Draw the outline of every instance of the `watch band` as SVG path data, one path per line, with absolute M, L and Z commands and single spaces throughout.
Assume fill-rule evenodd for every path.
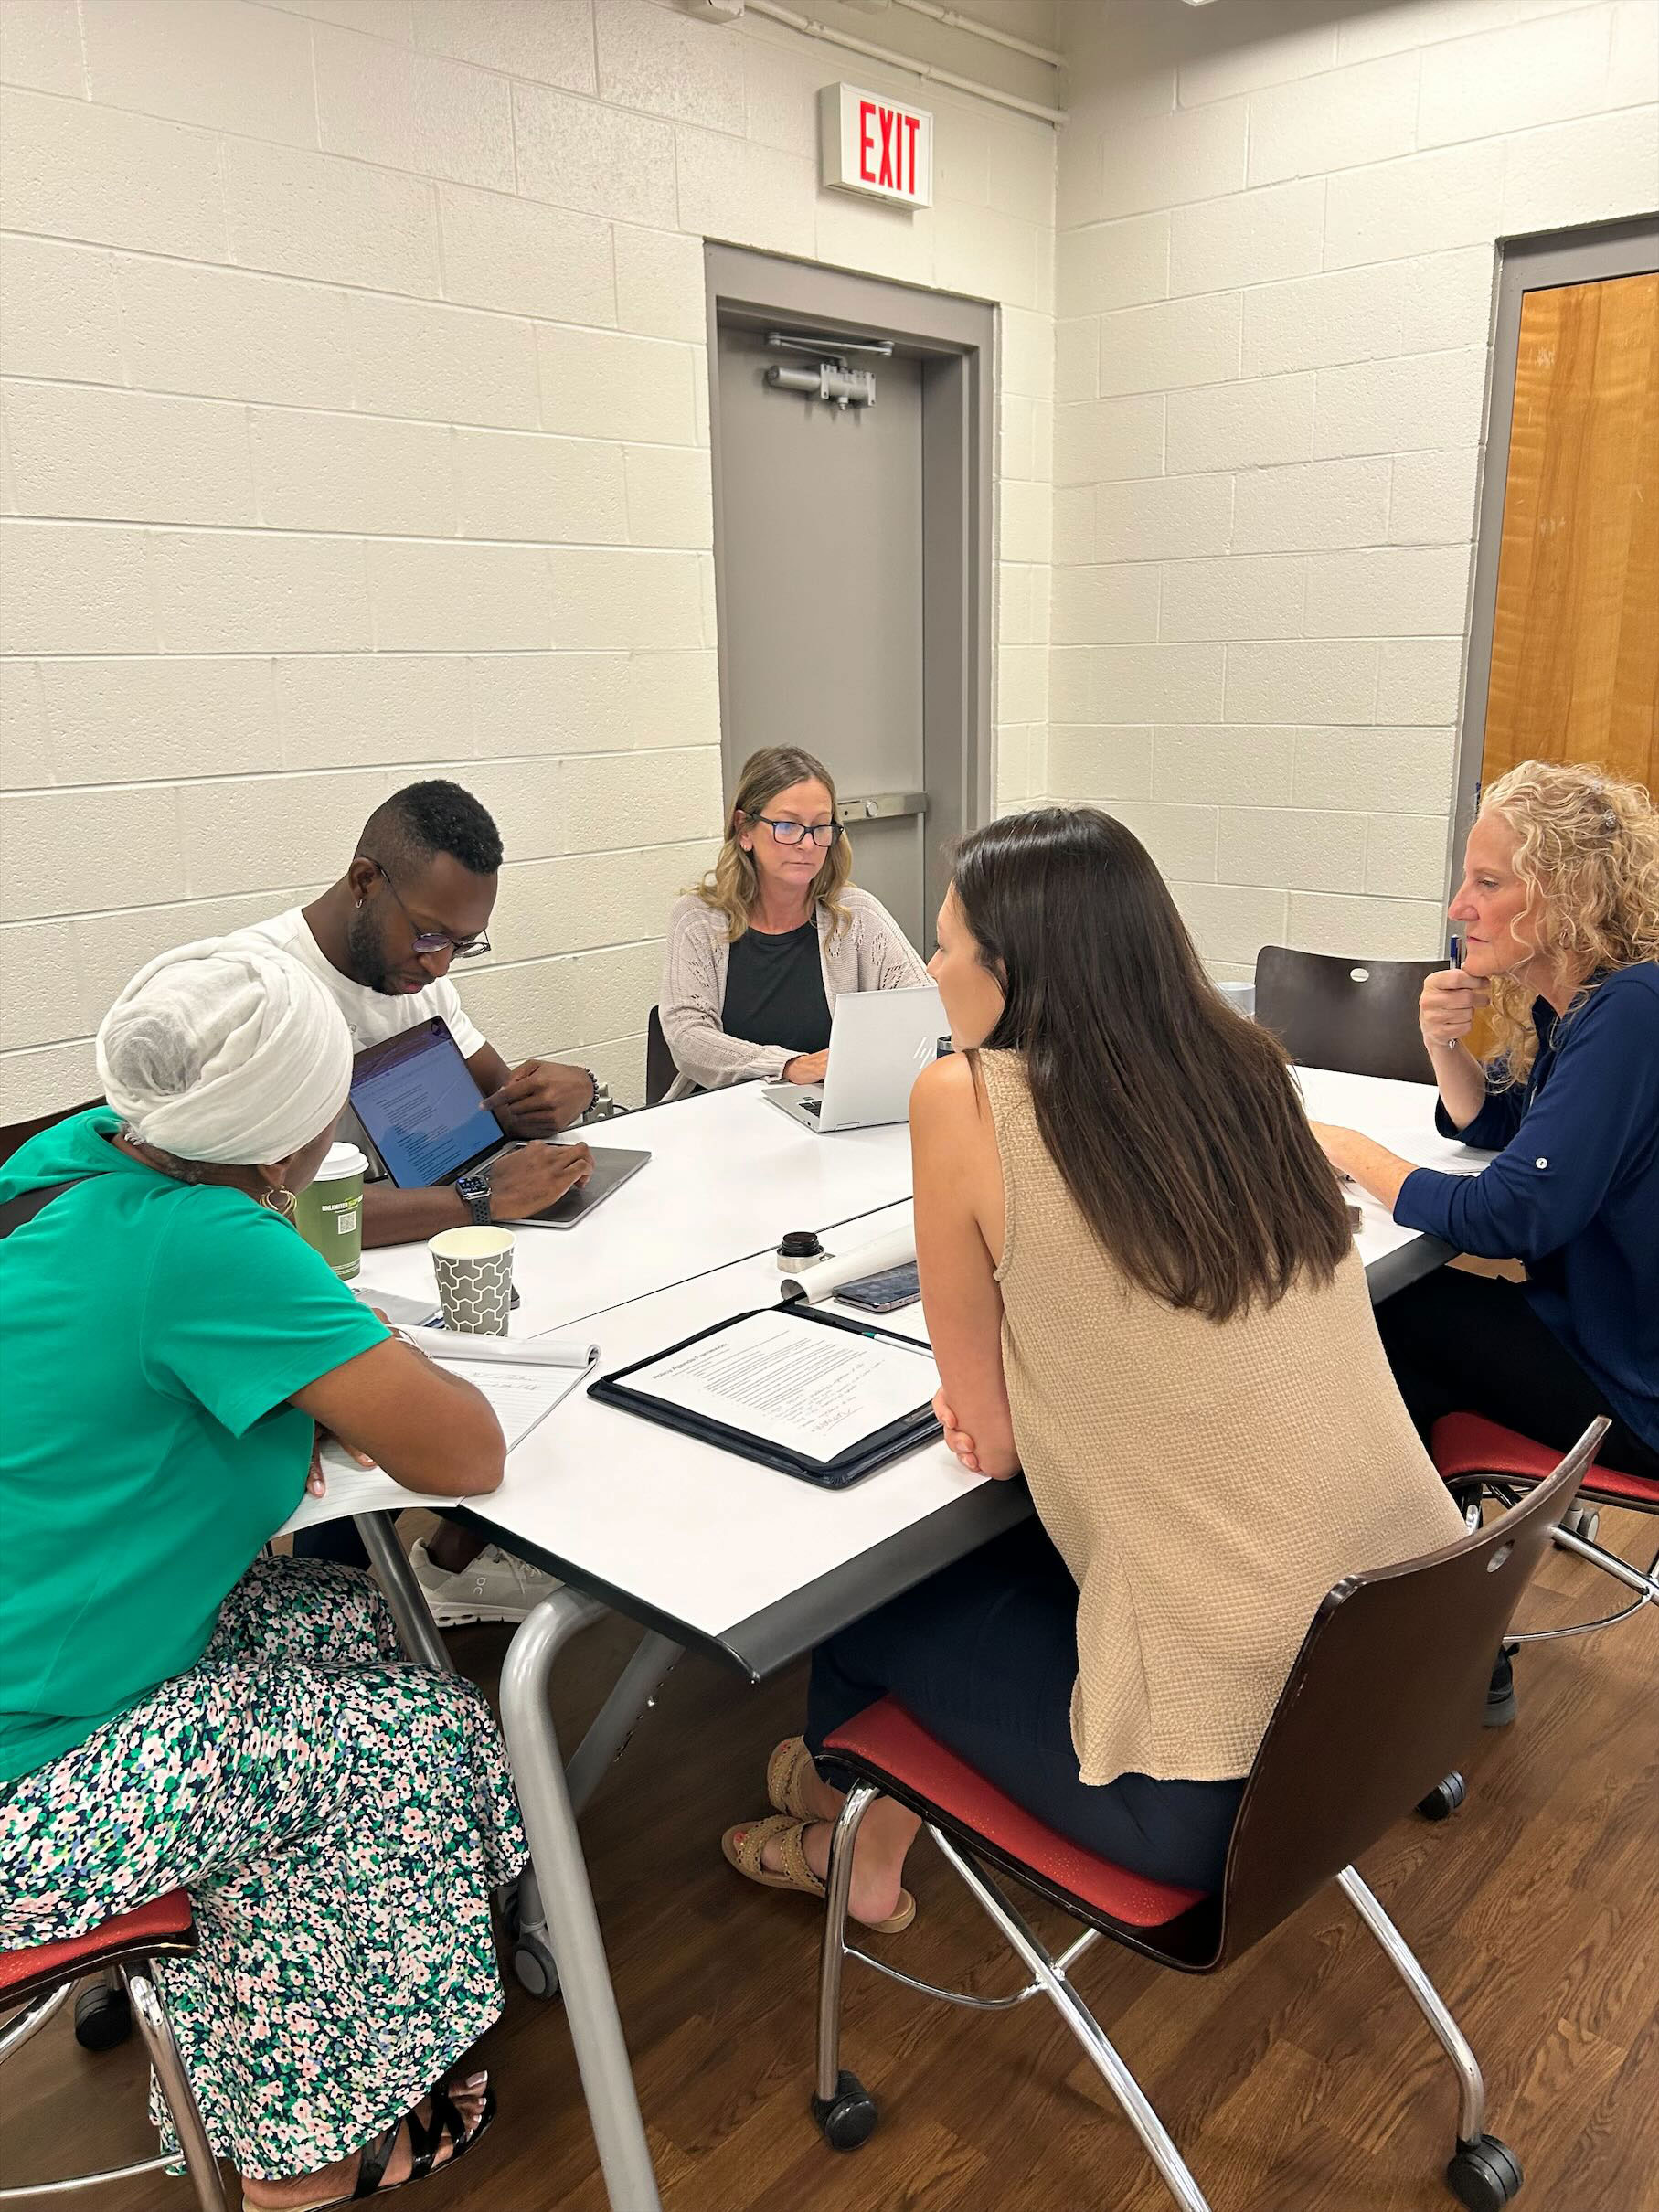
M 487 1167 L 472 1171 L 459 1178 L 455 1186 L 456 1191 L 468 1209 L 473 1226 L 492 1227 L 490 1175 Z

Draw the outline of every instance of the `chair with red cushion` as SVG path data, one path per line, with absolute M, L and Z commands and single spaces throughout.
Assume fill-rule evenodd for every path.
M 1459 1411 L 1436 1421 L 1431 1435 L 1431 1453 L 1436 1466 L 1468 1514 L 1475 1513 L 1486 1494 L 1508 1503 L 1548 1479 L 1556 1461 L 1547 1448 L 1483 1416 Z M 1659 1481 L 1598 1462 L 1587 1468 L 1575 1509 L 1565 1516 L 1553 1539 L 1558 1547 L 1591 1562 L 1636 1595 L 1617 1612 L 1568 1628 L 1514 1634 L 1505 1641 L 1512 1645 L 1587 1633 L 1625 1619 L 1659 1598 L 1659 1551 L 1645 1573 L 1595 1543 L 1601 1506 L 1659 1515 Z
M 200 2212 L 228 2212 L 220 2175 L 153 1975 L 152 1963 L 156 1958 L 183 1955 L 195 1948 L 195 1934 L 189 1900 L 183 1891 L 175 1890 L 104 1922 L 84 1936 L 0 1954 L 0 2012 L 18 2008 L 0 2030 L 0 2060 L 23 2046 L 63 2007 L 78 1980 L 112 1971 L 124 1986 L 177 2136 Z M 170 2162 L 159 2157 L 65 2182 L 0 2189 L 0 2201 L 34 2197 L 55 2189 L 81 2187 L 160 2170 Z
M 1278 1702 L 1244 1789 L 1220 1892 L 1209 1896 L 1143 1878 L 1058 1836 L 935 1740 L 891 1699 L 884 1699 L 829 1737 L 824 1749 L 856 1777 L 833 1834 L 819 1997 L 815 2119 L 833 2147 L 853 2149 L 874 2132 L 877 2109 L 856 2076 L 839 2066 L 841 1978 L 846 1955 L 845 1920 L 856 1829 L 874 1797 L 884 1793 L 909 1806 L 1033 1977 L 1015 1996 L 988 2000 L 910 1982 L 928 1994 L 993 2010 L 1046 1993 L 1113 2092 L 1183 2212 L 1209 2212 L 1208 2204 L 1133 2074 L 1088 2010 L 1070 1978 L 1075 1961 L 1101 1935 L 1180 1973 L 1208 1973 L 1241 1956 L 1334 1878 L 1388 1954 L 1459 2071 L 1458 2143 L 1445 2175 L 1459 2202 L 1476 2212 L 1497 2212 L 1522 2186 L 1518 2162 L 1484 2127 L 1484 2088 L 1477 2061 L 1450 2013 L 1353 1863 L 1452 1768 L 1481 1727 L 1494 1651 L 1607 1426 L 1597 1421 L 1531 1495 L 1497 1519 L 1429 1556 L 1344 1579 L 1322 1601 Z M 994 1867 L 1084 1922 L 1082 1935 L 1058 1959 L 1048 1954 L 992 1872 Z
M 1557 1547 L 1585 1558 L 1636 1595 L 1616 1611 L 1561 1628 L 1508 1633 L 1504 1640 L 1505 1656 L 1511 1656 L 1525 1644 L 1586 1634 L 1624 1620 L 1659 1598 L 1659 1551 L 1645 1572 L 1595 1543 L 1601 1505 L 1659 1514 L 1659 1482 L 1594 1462 L 1587 1469 L 1577 1500 L 1551 1537 Z M 1548 1448 L 1482 1416 L 1462 1411 L 1440 1419 L 1431 1431 L 1431 1456 L 1472 1526 L 1478 1526 L 1487 1495 L 1506 1505 L 1547 1478 L 1556 1463 Z M 1462 1773 L 1450 1772 L 1418 1808 L 1426 1819 L 1445 1820 L 1465 1802 L 1466 1786 Z

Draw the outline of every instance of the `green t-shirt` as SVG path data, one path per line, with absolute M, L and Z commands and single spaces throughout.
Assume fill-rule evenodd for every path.
M 220 1603 L 302 1498 L 314 1431 L 291 1395 L 381 1341 L 387 1330 L 286 1221 L 239 1191 L 166 1178 L 106 1143 L 119 1118 L 100 1109 L 34 1137 L 0 1171 L 0 1198 L 82 1176 L 0 1245 L 0 1783 L 35 1770 L 198 1660 Z

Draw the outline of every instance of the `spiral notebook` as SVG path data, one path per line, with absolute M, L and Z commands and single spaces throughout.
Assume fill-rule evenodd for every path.
M 412 1326 L 404 1333 L 437 1364 L 473 1384 L 489 1401 L 501 1424 L 509 1454 L 593 1368 L 601 1356 L 597 1345 L 554 1338 L 522 1340 L 473 1336 Z M 322 1498 L 308 1493 L 277 1534 L 289 1536 L 303 1528 L 361 1513 L 441 1507 L 445 1499 L 409 1490 L 378 1468 L 362 1469 L 341 1446 L 332 1441 L 324 1445 L 320 1458 L 326 1486 Z

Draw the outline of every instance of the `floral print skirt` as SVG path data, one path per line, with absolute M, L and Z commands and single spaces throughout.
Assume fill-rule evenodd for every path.
M 310 2172 L 350 2154 L 409 2110 L 497 2017 L 501 2005 L 490 1897 L 521 1868 L 527 1853 L 499 1735 L 484 1696 L 467 1681 L 401 1661 L 390 1614 L 366 1575 L 324 1562 L 280 1558 L 260 1559 L 228 1599 L 202 1660 L 44 1767 L 0 1788 L 0 1951 L 74 1936 L 176 1887 L 190 1893 L 198 1937 L 194 1954 L 156 1962 L 156 1976 L 213 2148 L 250 2178 L 272 2179 Z M 154 2091 L 151 2105 L 167 2153 L 177 2146 Z

